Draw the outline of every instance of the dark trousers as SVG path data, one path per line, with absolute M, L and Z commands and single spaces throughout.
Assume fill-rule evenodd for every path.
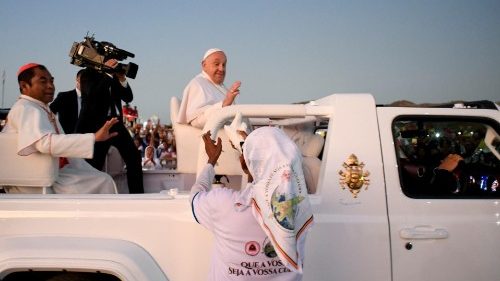
M 133 140 L 128 131 L 122 123 L 115 124 L 110 131 L 119 133 L 118 135 L 104 142 L 96 142 L 94 148 L 94 155 L 93 159 L 88 159 L 86 160 L 95 168 L 102 171 L 109 148 L 112 145 L 116 147 L 124 161 L 127 169 L 127 178 L 129 190 L 130 193 L 144 193 L 141 157 L 139 152 L 133 142 Z

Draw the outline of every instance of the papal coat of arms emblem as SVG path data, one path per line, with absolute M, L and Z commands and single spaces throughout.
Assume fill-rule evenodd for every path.
M 361 190 L 364 185 L 366 190 L 370 182 L 368 176 L 370 175 L 369 171 L 365 171 L 364 168 L 365 164 L 363 162 L 359 162 L 357 156 L 352 153 L 343 164 L 344 170 L 339 170 L 340 179 L 339 181 L 343 190 L 348 187 L 354 198 L 357 198 L 358 194 Z

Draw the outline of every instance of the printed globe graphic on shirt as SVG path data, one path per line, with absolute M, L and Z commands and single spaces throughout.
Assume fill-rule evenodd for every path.
M 267 256 L 269 258 L 273 258 L 277 257 L 277 254 L 271 242 L 267 240 L 269 239 L 266 236 L 266 240 L 265 238 L 263 245 L 265 245 L 263 251 L 266 257 Z
M 274 217 L 281 226 L 289 230 L 293 230 L 295 225 L 295 214 L 297 213 L 298 205 L 300 202 L 304 200 L 304 196 L 298 196 L 294 194 L 287 193 L 285 189 L 289 184 L 292 175 L 291 171 L 287 169 L 288 170 L 284 170 L 281 176 L 282 184 L 275 189 L 272 195 L 271 200 L 271 207 Z

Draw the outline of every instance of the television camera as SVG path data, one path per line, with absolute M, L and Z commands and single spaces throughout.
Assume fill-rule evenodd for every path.
M 69 55 L 71 58 L 71 64 L 72 64 L 82 67 L 89 67 L 101 72 L 112 73 L 124 73 L 128 77 L 134 79 L 136 76 L 138 69 L 138 65 L 131 62 L 127 64 L 119 63 L 114 69 L 104 64 L 108 59 L 115 59 L 119 61 L 125 60 L 128 57 L 135 58 L 134 54 L 118 48 L 113 43 L 102 41 L 96 41 L 93 36 L 86 35 L 84 41 L 80 42 L 74 42 L 71 48 Z

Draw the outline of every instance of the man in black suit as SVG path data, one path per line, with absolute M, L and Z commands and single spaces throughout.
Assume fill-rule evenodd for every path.
M 76 123 L 77 123 L 81 106 L 81 99 L 80 80 L 81 74 L 85 69 L 81 69 L 76 76 L 76 88 L 72 90 L 64 92 L 59 92 L 57 96 L 54 100 L 49 106 L 52 112 L 58 116 L 58 119 L 63 129 L 66 134 L 75 133 Z
M 102 170 L 109 147 L 112 145 L 116 147 L 120 153 L 127 167 L 127 176 L 129 191 L 131 193 L 144 193 L 141 157 L 137 149 L 129 132 L 123 123 L 122 106 L 122 101 L 128 103 L 133 100 L 133 94 L 124 73 L 114 73 L 112 74 L 99 72 L 91 68 L 85 68 L 81 74 L 80 80 L 80 84 L 82 96 L 82 107 L 80 111 L 80 115 L 76 124 L 76 133 L 82 133 L 95 132 L 108 120 L 113 117 L 118 117 L 121 122 L 114 125 L 110 132 L 118 132 L 118 136 L 104 142 L 96 143 L 94 150 L 94 155 L 93 159 L 89 159 L 89 163 L 97 169 Z M 113 69 L 117 67 L 118 61 L 114 59 L 109 59 L 104 64 Z

